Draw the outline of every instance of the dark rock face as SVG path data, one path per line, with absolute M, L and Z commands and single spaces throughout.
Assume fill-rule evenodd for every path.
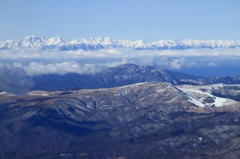
M 112 158 L 182 158 L 224 158 L 228 157 L 235 158 L 239 157 L 240 145 L 240 115 L 238 111 L 233 111 L 227 107 L 222 111 L 216 107 L 214 111 L 209 111 L 201 112 L 196 106 L 189 102 L 187 97 L 177 91 L 175 86 L 168 83 L 141 83 L 132 85 L 107 89 L 100 89 L 82 90 L 59 92 L 42 92 L 38 91 L 32 92 L 26 97 L 16 96 L 0 93 L 0 154 L 2 159 L 21 158 Z M 239 92 L 239 88 L 230 86 L 224 89 Z

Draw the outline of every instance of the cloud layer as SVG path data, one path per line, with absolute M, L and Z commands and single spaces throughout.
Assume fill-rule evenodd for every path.
M 31 87 L 32 87 L 33 83 L 30 79 L 27 78 L 25 70 L 21 69 L 22 68 L 12 66 L 10 65 L 6 65 L 0 64 L 0 90 L 3 91 L 20 95 L 26 95 L 26 94 Z
M 26 49 L 16 49 L 0 50 L 1 59 L 0 60 L 1 65 L 10 65 L 25 71 L 28 76 L 47 74 L 54 74 L 54 73 L 62 75 L 69 73 L 92 74 L 103 70 L 109 67 L 116 66 L 121 64 L 130 63 L 153 66 L 171 70 L 171 69 L 180 71 L 187 68 L 220 67 L 240 67 L 240 48 L 203 49 L 174 50 L 144 50 L 122 49 L 105 49 L 94 51 L 74 50 L 76 51 L 65 51 L 30 49 L 24 48 Z

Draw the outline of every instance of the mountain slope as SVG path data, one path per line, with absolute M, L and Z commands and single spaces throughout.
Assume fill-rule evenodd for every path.
M 236 78 L 216 76 L 208 79 L 202 77 L 189 75 L 184 73 L 171 71 L 167 70 L 158 69 L 153 67 L 147 66 L 143 66 L 132 64 L 126 64 L 107 69 L 99 73 L 91 75 L 77 74 L 67 74 L 63 76 L 59 75 L 46 75 L 36 76 L 32 77 L 34 84 L 31 90 L 43 90 L 47 91 L 66 90 L 80 89 L 101 88 L 109 88 L 113 87 L 120 86 L 142 82 L 167 82 L 172 83 L 176 85 L 183 84 L 199 85 L 219 83 L 232 84 L 240 84 L 240 80 L 237 76 Z
M 146 43 L 141 40 L 132 41 L 130 40 L 125 40 L 113 39 L 109 37 L 101 38 L 103 37 L 85 39 L 85 38 L 74 39 L 74 40 L 67 42 L 63 41 L 60 37 L 47 38 L 43 38 L 35 36 L 29 36 L 21 40 L 8 40 L 4 42 L 0 42 L 0 49 L 23 48 L 34 48 L 47 49 L 70 50 L 79 50 L 77 49 L 86 50 L 95 50 L 111 48 L 129 48 L 137 50 L 164 50 L 168 49 L 179 50 L 192 49 L 196 49 L 211 48 L 209 49 L 218 48 L 233 48 L 240 47 L 240 41 L 220 40 L 208 40 L 204 41 L 198 40 L 161 40 L 159 41 Z
M 116 158 L 120 157 L 133 158 L 191 158 L 204 157 L 212 158 L 216 157 L 220 158 L 231 152 L 231 156 L 237 156 L 240 149 L 239 144 L 239 132 L 240 128 L 239 107 L 239 102 L 231 101 L 235 103 L 224 103 L 221 107 L 209 106 L 202 108 L 192 103 L 190 99 L 194 98 L 200 101 L 214 96 L 208 94 L 208 96 L 190 93 L 198 91 L 205 93 L 204 87 L 192 86 L 186 90 L 186 86 L 177 86 L 167 83 L 146 83 L 148 82 L 107 89 L 98 89 L 48 92 L 38 91 L 29 92 L 29 96 L 22 97 L 4 93 L 0 93 L 0 117 L 1 121 L 0 126 L 0 153 L 2 159 L 9 158 L 108 158 Z M 205 89 L 211 90 L 220 91 L 221 85 L 205 86 Z M 234 88 L 235 94 L 239 94 L 240 87 L 227 85 L 226 89 Z M 212 103 L 209 99 L 206 103 Z

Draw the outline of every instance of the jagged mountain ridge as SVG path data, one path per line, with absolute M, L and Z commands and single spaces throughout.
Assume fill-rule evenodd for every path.
M 76 158 L 116 158 L 120 157 L 131 158 L 207 158 L 225 158 L 228 153 L 235 157 L 239 155 L 239 133 L 240 127 L 239 102 L 231 103 L 226 103 L 222 107 L 208 106 L 201 108 L 191 102 L 190 98 L 198 98 L 198 95 L 189 94 L 188 90 L 205 92 L 204 88 L 218 92 L 222 92 L 222 85 L 215 85 L 199 87 L 198 86 L 184 87 L 175 86 L 169 83 L 162 82 L 154 83 L 145 82 L 131 85 L 106 89 L 96 89 L 69 91 L 59 91 L 53 92 L 33 91 L 29 92 L 29 96 L 17 96 L 4 93 L 0 93 L 0 117 L 1 121 L 0 126 L 0 153 L 2 159 L 9 158 Z M 229 91 L 229 95 L 240 94 L 240 85 L 227 85 L 224 92 Z M 204 101 L 211 103 L 211 100 Z M 231 90 L 235 90 L 234 94 Z
M 99 73 L 90 75 L 82 74 L 67 74 L 63 76 L 54 74 L 52 75 L 46 75 L 36 76 L 32 77 L 34 84 L 31 90 L 43 90 L 47 91 L 66 90 L 86 89 L 99 88 L 108 88 L 127 85 L 142 82 L 167 82 L 172 83 L 176 85 L 183 84 L 199 85 L 219 83 L 232 84 L 240 84 L 240 78 L 238 77 L 233 78 L 226 76 L 219 76 L 208 78 L 190 75 L 184 73 L 171 71 L 167 70 L 158 69 L 150 66 L 144 66 L 132 64 L 126 64 L 107 69 Z
M 0 49 L 23 48 L 28 48 L 51 49 L 56 49 L 64 51 L 65 50 L 80 50 L 78 49 L 87 50 L 95 50 L 113 48 L 129 48 L 137 50 L 161 50 L 172 49 L 176 50 L 193 49 L 199 49 L 208 48 L 212 49 L 217 48 L 235 48 L 240 47 L 240 41 L 224 40 L 190 40 L 192 39 L 185 40 L 162 40 L 154 42 L 150 42 L 146 43 L 141 40 L 131 41 L 133 40 L 126 40 L 114 39 L 109 37 L 101 38 L 103 37 L 85 39 L 87 38 L 80 38 L 76 39 L 66 42 L 59 37 L 47 38 L 43 38 L 35 36 L 28 36 L 22 40 L 8 40 L 4 42 L 0 42 Z

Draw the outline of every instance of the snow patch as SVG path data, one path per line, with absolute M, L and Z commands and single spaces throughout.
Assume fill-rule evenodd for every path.
M 220 87 L 223 87 L 223 84 L 214 84 L 216 85 L 194 86 L 185 85 L 179 86 L 174 86 L 175 88 L 176 89 L 188 99 L 188 101 L 199 107 L 212 106 L 221 107 L 221 106 L 234 104 L 237 102 L 235 101 L 230 99 L 214 96 L 216 95 L 211 94 L 211 90 L 214 89 L 216 89 Z M 208 98 L 209 98 L 209 100 L 205 100 Z

